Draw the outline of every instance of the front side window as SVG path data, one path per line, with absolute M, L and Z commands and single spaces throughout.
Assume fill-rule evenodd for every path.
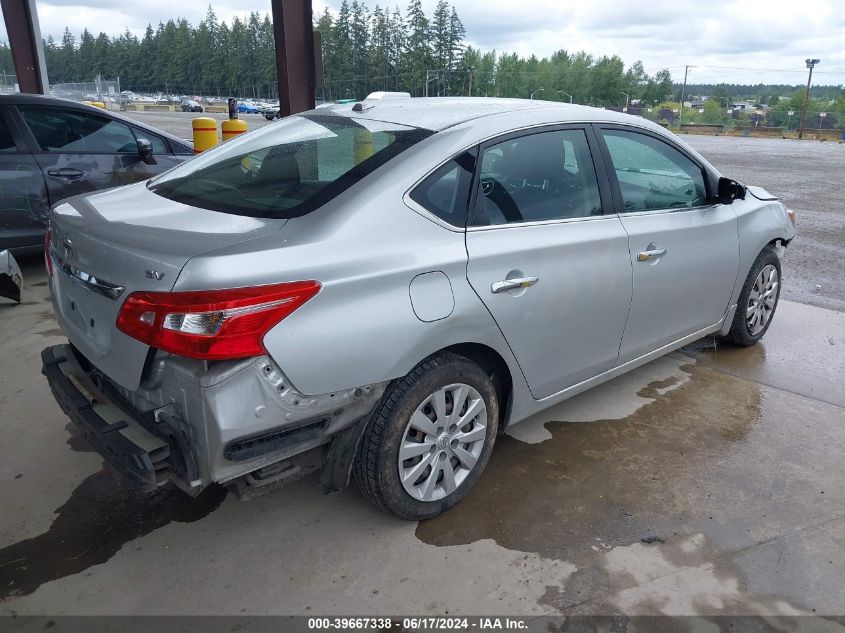
M 415 188 L 410 194 L 410 198 L 439 218 L 454 226 L 464 228 L 466 220 L 466 215 L 472 179 L 475 168 L 475 152 L 466 152 L 449 161 L 436 170 Z
M 484 149 L 481 160 L 480 188 L 473 215 L 473 225 L 480 226 L 585 217 L 601 215 L 602 209 L 597 180 L 585 132 L 581 128 L 537 133 L 508 140 Z
M 700 167 L 671 145 L 648 135 L 620 130 L 604 130 L 603 135 L 610 155 L 621 192 L 625 212 L 697 207 L 707 204 L 707 197 L 703 171 Z
M 430 135 L 431 131 L 390 123 L 325 115 L 302 115 L 287 118 L 206 152 L 153 180 L 148 185 L 151 191 L 166 198 L 194 206 L 243 216 L 281 219 L 301 216 L 323 205 L 411 146 Z
M 137 128 L 133 128 L 137 139 L 145 138 L 150 141 L 152 149 L 154 155 L 159 154 L 157 155 L 169 154 L 170 152 L 163 138 L 143 130 Z
M 99 153 L 133 153 L 138 151 L 136 142 L 129 126 L 109 118 L 78 111 L 39 106 L 18 106 L 20 113 L 42 151 L 66 153 L 84 152 Z

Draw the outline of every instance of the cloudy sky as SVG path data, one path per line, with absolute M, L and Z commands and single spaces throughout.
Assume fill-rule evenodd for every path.
M 469 43 L 482 48 L 543 56 L 561 48 L 574 51 L 583 49 L 595 55 L 619 54 L 628 65 L 639 59 L 650 73 L 667 66 L 676 80 L 683 79 L 683 66 L 691 63 L 690 81 L 703 83 L 728 82 L 800 83 L 806 80 L 805 58 L 812 56 L 823 60 L 813 75 L 819 84 L 845 84 L 845 14 L 841 0 L 815 0 L 803 3 L 796 0 L 512 0 L 452 0 L 466 26 Z M 210 0 L 128 0 L 36 0 L 43 35 L 59 36 L 66 25 L 77 35 L 84 28 L 116 34 L 127 28 L 140 35 L 147 24 L 182 16 L 195 23 L 203 18 Z M 245 15 L 251 10 L 270 12 L 270 0 L 211 0 L 218 17 L 230 21 L 234 15 Z M 313 0 L 315 12 L 339 7 L 340 0 Z M 437 0 L 422 0 L 429 13 Z M 367 0 L 367 5 L 373 9 L 377 0 Z M 0 38 L 5 39 L 5 30 L 0 28 Z M 403 10 L 408 0 L 399 3 Z

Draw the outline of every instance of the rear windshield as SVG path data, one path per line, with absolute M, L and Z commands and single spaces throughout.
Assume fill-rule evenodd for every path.
M 400 153 L 432 133 L 426 130 L 389 123 L 323 115 L 305 115 L 286 118 L 207 152 L 151 181 L 148 186 L 156 194 L 189 205 L 243 216 L 282 219 L 301 216 L 321 206 Z

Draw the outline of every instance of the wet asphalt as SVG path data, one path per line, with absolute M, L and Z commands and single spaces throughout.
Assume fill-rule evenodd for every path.
M 239 501 L 215 487 L 192 501 L 170 491 L 148 497 L 137 495 L 87 445 L 55 405 L 40 374 L 39 349 L 62 339 L 52 318 L 40 261 L 24 260 L 25 289 L 23 305 L 0 304 L 0 592 L 0 615 L 11 614 L 504 614 L 654 614 L 745 615 L 843 614 L 845 589 L 845 396 L 840 384 L 845 373 L 845 314 L 784 300 L 762 345 L 740 350 L 707 339 L 647 365 L 520 424 L 498 440 L 487 471 L 465 501 L 444 516 L 418 524 L 394 520 L 370 506 L 354 488 L 335 496 L 322 496 L 313 476 L 253 501 Z

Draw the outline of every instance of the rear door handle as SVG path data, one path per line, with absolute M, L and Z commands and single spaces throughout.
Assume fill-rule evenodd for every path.
M 637 256 L 637 260 L 641 262 L 657 259 L 667 254 L 667 249 L 654 249 L 650 250 L 639 252 Z
M 539 278 L 535 276 L 528 276 L 524 277 L 503 280 L 492 283 L 491 288 L 492 293 L 499 293 L 520 288 L 527 288 L 536 284 L 539 280 Z
M 64 167 L 66 168 L 50 169 L 46 172 L 50 176 L 62 179 L 71 182 L 79 181 L 84 178 L 84 173 L 77 169 Z

